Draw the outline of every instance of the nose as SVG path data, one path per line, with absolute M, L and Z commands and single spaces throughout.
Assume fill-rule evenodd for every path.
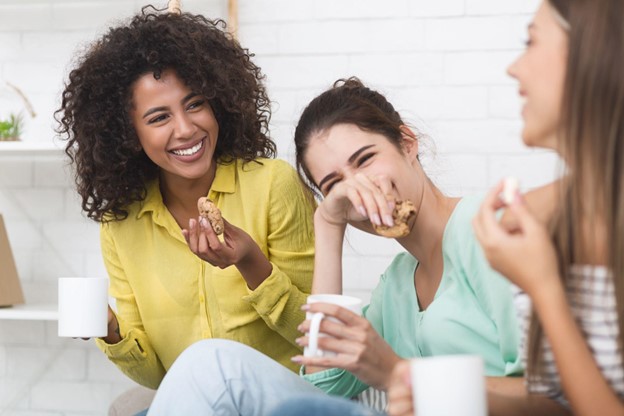
M 182 112 L 175 116 L 175 128 L 174 133 L 177 138 L 188 139 L 192 138 L 197 130 L 197 127 L 188 113 Z
M 515 79 L 518 79 L 518 70 L 519 62 L 521 58 L 521 56 L 520 56 L 514 60 L 507 68 L 507 74 L 511 77 Z

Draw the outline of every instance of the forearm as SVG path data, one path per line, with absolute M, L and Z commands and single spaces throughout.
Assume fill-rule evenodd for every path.
M 324 220 L 317 209 L 314 216 L 315 244 L 314 273 L 312 289 L 312 293 L 325 293 L 342 294 L 342 248 L 346 224 L 331 224 Z
M 487 400 L 488 402 L 488 412 L 490 416 L 524 416 L 528 415 L 537 416 L 566 416 L 571 414 L 568 410 L 554 401 L 544 396 L 534 395 L 529 395 L 519 396 L 488 392 Z
M 558 283 L 547 290 L 541 290 L 532 298 L 545 333 L 552 349 L 564 392 L 570 402 L 575 414 L 582 415 L 590 415 L 599 414 L 603 415 L 622 414 L 624 407 L 605 379 L 597 365 L 584 337 L 579 328 L 571 312 L 563 287 Z

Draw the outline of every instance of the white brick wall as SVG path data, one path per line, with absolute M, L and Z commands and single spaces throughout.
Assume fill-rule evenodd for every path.
M 354 75 L 387 94 L 408 122 L 429 136 L 424 162 L 433 180 L 445 191 L 455 195 L 484 191 L 504 175 L 518 175 L 525 189 L 548 182 L 556 175 L 557 159 L 552 153 L 525 149 L 519 138 L 520 126 L 516 85 L 504 71 L 521 49 L 526 25 L 539 0 L 295 0 L 239 0 L 239 36 L 242 44 L 256 54 L 256 62 L 263 68 L 274 107 L 272 130 L 281 157 L 293 161 L 292 132 L 303 106 L 338 78 Z M 61 153 L 53 156 L 11 156 L 0 151 L 0 211 L 4 216 L 28 302 L 55 300 L 57 276 L 105 273 L 100 256 L 97 225 L 83 218 Z M 108 24 L 138 11 L 144 3 L 137 0 L 0 0 L 0 116 L 23 108 L 16 95 L 4 86 L 4 80 L 15 84 L 27 94 L 39 116 L 34 119 L 26 118 L 25 141 L 48 142 L 53 138 L 53 114 L 73 52 L 104 31 Z M 56 338 L 56 323 L 0 321 L 0 415 L 104 415 L 111 398 L 132 384 L 90 343 Z M 350 229 L 345 247 L 345 290 L 366 299 L 399 245 Z M 183 9 L 216 17 L 227 17 L 226 0 L 183 0 Z M 38 210 L 42 200 L 47 209 Z

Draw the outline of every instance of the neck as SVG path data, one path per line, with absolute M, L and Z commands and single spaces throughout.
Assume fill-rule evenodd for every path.
M 197 205 L 197 200 L 201 197 L 207 195 L 211 187 L 214 180 L 216 169 L 216 163 L 212 163 L 208 173 L 202 177 L 197 179 L 188 179 L 177 176 L 168 175 L 162 172 L 160 176 L 160 188 L 164 204 L 178 222 L 183 221 L 187 222 L 189 218 L 194 218 L 198 216 Z
M 432 183 L 428 182 L 423 191 L 422 196 L 413 228 L 408 236 L 398 241 L 403 247 L 419 261 L 419 268 L 427 275 L 436 276 L 442 273 L 443 264 L 442 247 L 443 234 L 451 214 L 459 199 L 445 196 Z

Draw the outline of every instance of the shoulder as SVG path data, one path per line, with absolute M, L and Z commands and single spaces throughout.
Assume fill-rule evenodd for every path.
M 237 161 L 237 169 L 241 178 L 253 178 L 265 180 L 287 181 L 297 177 L 296 171 L 294 169 L 289 163 L 283 160 L 277 159 L 259 158 L 245 163 L 241 160 Z

